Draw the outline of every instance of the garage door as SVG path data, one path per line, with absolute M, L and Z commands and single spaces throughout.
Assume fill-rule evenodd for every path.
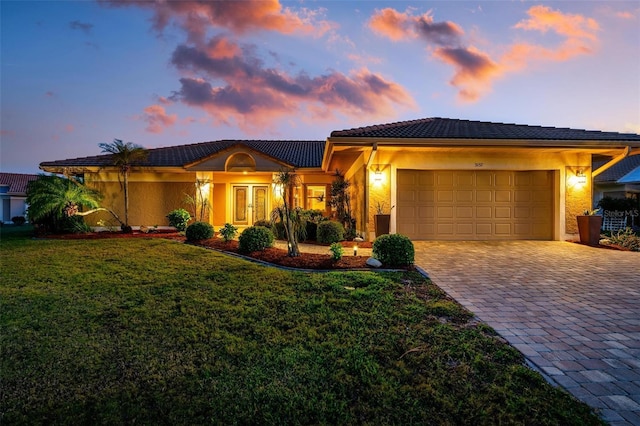
M 524 239 L 551 240 L 553 236 L 553 171 L 449 171 L 399 170 L 397 177 L 397 232 L 408 236 L 413 239 L 446 240 L 501 240 Z

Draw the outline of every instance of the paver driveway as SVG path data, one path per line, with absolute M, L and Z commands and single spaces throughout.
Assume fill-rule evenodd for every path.
M 622 424 L 640 425 L 640 253 L 601 249 L 565 242 L 518 241 L 514 242 L 427 242 L 414 242 L 416 250 L 416 264 L 426 270 L 435 283 L 488 324 L 524 354 L 530 363 L 554 382 L 564 387 L 575 396 L 598 410 L 602 417 L 613 425 Z

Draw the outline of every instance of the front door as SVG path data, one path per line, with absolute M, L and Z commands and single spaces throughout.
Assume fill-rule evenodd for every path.
M 237 185 L 233 187 L 233 221 L 234 225 L 250 225 L 259 220 L 267 220 L 268 216 L 268 194 L 269 187 L 264 185 Z

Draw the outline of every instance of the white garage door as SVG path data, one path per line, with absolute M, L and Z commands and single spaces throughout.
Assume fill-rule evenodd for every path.
M 505 240 L 522 239 L 551 240 L 553 236 L 553 171 L 451 171 L 399 170 L 397 176 L 397 232 L 418 240 Z

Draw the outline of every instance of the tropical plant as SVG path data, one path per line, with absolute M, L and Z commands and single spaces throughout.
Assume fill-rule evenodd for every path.
M 299 178 L 295 173 L 295 169 L 283 169 L 277 173 L 273 183 L 282 190 L 282 204 L 281 208 L 277 208 L 272 211 L 272 221 L 275 222 L 274 215 L 281 220 L 284 225 L 285 234 L 288 242 L 288 255 L 292 257 L 300 256 L 300 252 L 298 246 L 298 242 L 297 233 L 303 228 L 302 223 L 303 219 L 300 213 L 300 209 L 293 208 L 293 196 L 295 189 L 299 184 Z
M 236 236 L 238 232 L 238 228 L 229 223 L 225 223 L 223 227 L 219 229 L 219 232 L 222 236 L 225 242 L 229 242 L 230 241 Z
M 11 218 L 11 220 L 15 226 L 21 226 L 25 224 L 26 220 L 24 216 L 15 216 Z
M 65 178 L 53 175 L 40 175 L 38 178 L 28 183 L 26 201 L 29 206 L 28 213 L 29 220 L 33 223 L 43 227 L 46 231 L 60 232 L 69 227 L 68 218 L 75 216 L 84 216 L 99 211 L 106 211 L 122 224 L 117 215 L 110 210 L 99 206 L 99 202 L 102 198 L 99 192 L 86 186 L 73 178 Z M 89 211 L 80 211 L 85 208 L 89 208 Z M 76 225 L 72 224 L 71 228 L 76 228 Z
M 185 197 L 185 203 L 193 207 L 193 217 L 200 221 L 204 221 L 211 207 L 211 203 L 207 193 L 207 189 L 210 182 L 208 179 L 196 179 L 195 190 L 194 195 L 186 194 Z
M 113 143 L 100 143 L 99 145 L 103 153 L 111 154 L 112 164 L 118 168 L 119 177 L 123 179 L 121 183 L 124 194 L 124 223 L 123 230 L 128 231 L 132 230 L 129 224 L 129 194 L 128 179 L 133 165 L 141 163 L 146 160 L 148 153 L 142 146 L 129 142 L 124 143 L 122 140 L 114 139 Z
M 330 194 L 331 192 L 331 197 L 329 201 L 330 206 L 335 209 L 337 219 L 344 226 L 346 235 L 355 236 L 355 220 L 352 216 L 351 205 L 351 198 L 350 189 L 351 183 L 340 170 L 336 169 L 334 176 L 335 178 L 331 185 Z
M 175 227 L 178 231 L 183 232 L 186 230 L 188 223 L 191 219 L 189 212 L 184 209 L 175 209 L 166 216 L 169 222 L 170 226 Z
M 208 223 L 204 222 L 194 222 L 186 228 L 186 233 L 185 233 L 187 241 L 195 241 L 209 239 L 213 237 L 214 233 L 214 229 L 212 225 Z
M 270 229 L 262 226 L 252 226 L 245 229 L 239 236 L 239 251 L 242 253 L 250 253 L 256 251 L 261 251 L 273 245 L 274 237 Z
M 344 250 L 342 245 L 340 243 L 336 242 L 337 243 L 332 243 L 329 248 L 332 254 L 332 259 L 336 261 L 341 259 L 343 255 Z

